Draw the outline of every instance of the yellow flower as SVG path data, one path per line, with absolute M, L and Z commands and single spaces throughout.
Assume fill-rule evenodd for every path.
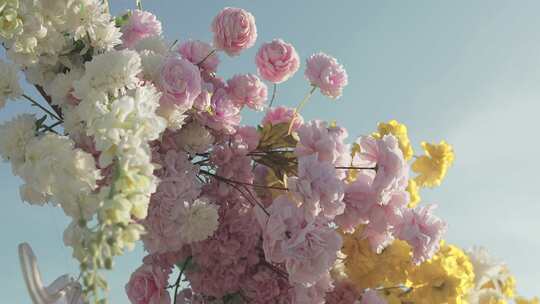
M 362 227 L 357 227 L 355 234 L 342 234 L 344 241 L 342 251 L 346 257 L 343 263 L 344 271 L 353 284 L 360 290 L 368 288 L 387 287 L 398 286 L 407 282 L 407 270 L 412 267 L 410 246 L 405 242 L 396 240 L 379 254 L 373 252 L 367 240 L 360 237 L 362 233 Z
M 516 284 L 516 280 L 514 276 L 509 273 L 508 269 L 504 269 L 506 270 L 504 271 L 508 273 L 508 275 L 505 280 L 501 283 L 501 290 L 502 294 L 509 298 L 513 298 L 515 295 Z
M 447 172 L 448 169 L 452 164 L 454 160 L 454 153 L 452 147 L 444 141 L 442 141 L 438 144 L 433 144 L 422 142 L 422 146 L 426 154 L 417 158 L 412 165 L 412 170 L 419 174 L 415 179 L 418 185 L 422 187 L 432 187 L 440 185 Z
M 537 297 L 531 298 L 533 299 L 527 300 L 526 298 L 520 297 L 519 296 L 514 299 L 515 300 L 515 304 L 540 304 L 540 299 Z
M 403 124 L 400 123 L 395 120 L 392 120 L 387 123 L 382 122 L 378 124 L 378 132 L 372 134 L 376 138 L 381 138 L 385 135 L 391 134 L 395 136 L 398 140 L 400 148 L 403 154 L 405 160 L 410 160 L 414 153 L 408 136 L 407 127 Z
M 413 208 L 416 207 L 421 200 L 421 198 L 419 194 L 419 188 L 415 180 L 413 179 L 409 179 L 408 181 L 408 185 L 406 189 L 407 192 L 409 193 L 410 199 L 408 206 L 409 208 Z
M 18 0 L 0 0 L 0 36 L 6 39 L 11 39 L 15 33 L 19 33 L 22 29 L 22 22 L 18 15 L 18 9 L 19 5 Z
M 437 254 L 431 259 L 412 269 L 408 278 L 411 282 L 412 288 L 411 292 L 406 295 L 408 301 L 418 304 L 430 304 L 435 303 L 458 304 L 467 303 L 467 297 L 470 291 L 474 286 L 474 276 L 473 267 L 467 255 L 460 249 L 454 246 L 443 244 Z

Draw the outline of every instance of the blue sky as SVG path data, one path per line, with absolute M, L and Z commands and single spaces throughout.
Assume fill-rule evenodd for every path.
M 517 277 L 519 293 L 528 296 L 540 293 L 540 239 L 536 236 L 540 228 L 540 189 L 538 173 L 540 169 L 537 115 L 540 111 L 540 22 L 538 1 L 419 1 L 343 1 L 337 6 L 336 1 L 205 1 L 145 0 L 143 6 L 160 17 L 167 40 L 201 39 L 210 42 L 209 23 L 223 6 L 237 6 L 251 11 L 256 17 L 259 35 L 257 45 L 236 59 L 222 58 L 221 75 L 227 79 L 235 73 L 256 72 L 253 60 L 258 45 L 273 38 L 281 38 L 294 44 L 302 59 L 319 50 L 339 58 L 349 73 L 349 84 L 340 100 L 331 101 L 317 94 L 303 111 L 304 118 L 335 120 L 348 129 L 351 138 L 372 132 L 378 122 L 394 119 L 407 123 L 412 142 L 446 140 L 454 145 L 457 159 L 442 187 L 422 192 L 424 201 L 440 204 L 437 213 L 449 222 L 448 241 L 466 248 L 480 244 L 506 262 Z M 50 207 L 32 207 L 21 202 L 18 196 L 19 179 L 13 177 L 8 164 L 0 164 L 0 188 L 4 213 L 0 213 L 0 238 L 2 242 L 0 284 L 3 301 L 7 303 L 29 303 L 17 263 L 16 246 L 21 240 L 30 242 L 38 255 L 46 283 L 62 273 L 77 273 L 77 265 L 71 258 L 71 251 L 62 246 L 62 232 L 68 221 L 60 210 Z M 128 303 L 122 288 L 132 270 L 137 268 L 144 253 L 139 249 L 117 260 L 116 272 L 110 274 L 112 303 Z M 295 106 L 309 88 L 300 71 L 293 79 L 279 86 L 277 104 Z M 0 122 L 16 114 L 31 109 L 23 101 L 11 103 L 0 111 Z M 113 0 L 112 10 L 117 13 L 135 5 L 135 0 Z M 244 123 L 254 124 L 261 118 L 260 114 L 246 113 Z

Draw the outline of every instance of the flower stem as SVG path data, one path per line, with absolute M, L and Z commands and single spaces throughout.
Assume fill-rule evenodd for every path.
M 273 90 L 271 100 L 269 104 L 269 108 L 272 108 L 273 103 L 275 99 L 277 90 L 277 85 L 275 82 L 273 85 Z
M 295 109 L 294 111 L 293 118 L 291 121 L 289 128 L 288 134 L 290 135 L 292 132 L 292 128 L 293 126 L 297 115 L 307 103 L 314 93 L 318 86 L 312 85 L 312 88 L 310 90 L 299 104 Z

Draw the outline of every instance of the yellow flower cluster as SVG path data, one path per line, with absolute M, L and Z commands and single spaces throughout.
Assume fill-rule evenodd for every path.
M 383 137 L 385 135 L 391 134 L 395 136 L 398 140 L 400 149 L 402 150 L 405 160 L 410 160 L 414 154 L 413 149 L 408 136 L 407 127 L 403 124 L 400 123 L 395 120 L 392 120 L 386 123 L 382 122 L 378 124 L 378 131 L 372 134 L 373 137 L 378 139 Z
M 521 297 L 517 297 L 513 300 L 515 300 L 515 304 L 540 304 L 540 299 L 538 297 L 534 297 L 533 299 L 528 300 L 525 298 Z
M 356 287 L 360 290 L 368 288 L 387 287 L 391 287 L 400 285 L 407 281 L 407 277 L 408 269 L 414 265 L 411 262 L 411 251 L 410 246 L 405 242 L 396 240 L 379 254 L 373 252 L 367 240 L 360 237 L 362 233 L 362 228 L 358 227 L 354 234 L 342 234 L 343 238 L 343 244 L 342 253 L 346 256 L 342 264 L 343 270 L 346 275 Z
M 0 0 L 0 36 L 6 39 L 10 39 L 16 34 L 20 32 L 22 28 L 22 22 L 18 15 L 19 4 L 18 0 Z
M 422 142 L 422 147 L 425 151 L 425 155 L 419 157 L 412 163 L 412 170 L 418 174 L 415 179 L 417 184 L 422 187 L 432 187 L 439 186 L 446 175 L 448 169 L 454 161 L 454 153 L 452 147 L 444 141 L 442 141 L 438 144 L 433 144 Z
M 456 304 L 467 303 L 467 298 L 469 291 L 474 287 L 474 274 L 473 267 L 468 257 L 462 250 L 457 247 L 452 245 L 442 244 L 441 248 L 437 254 L 431 259 L 412 269 L 408 277 L 412 285 L 412 289 L 406 296 L 408 301 L 419 304 L 426 304 L 439 303 Z

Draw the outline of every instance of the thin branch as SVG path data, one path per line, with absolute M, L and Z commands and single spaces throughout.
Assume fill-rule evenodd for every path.
M 62 119 L 57 116 L 57 115 L 40 104 L 37 101 L 25 94 L 23 94 L 22 97 L 23 97 L 29 101 L 35 106 L 39 107 L 42 110 L 48 114 L 52 117 L 56 119 L 61 122 L 62 122 Z
M 52 104 L 52 100 L 50 96 L 48 96 L 44 89 L 40 86 L 39 85 L 35 85 L 35 87 L 36 89 L 49 105 L 55 112 L 56 113 L 58 117 L 62 118 L 63 117 L 61 109 L 59 106 L 55 105 Z
M 220 180 L 237 184 L 247 186 L 251 186 L 257 188 L 273 189 L 276 190 L 289 191 L 289 189 L 284 187 L 270 186 L 255 184 L 238 181 L 229 179 L 212 173 L 208 171 L 204 170 L 200 169 L 202 170 L 198 170 L 203 174 L 208 175 Z
M 204 63 L 207 59 L 215 53 L 218 51 L 215 49 L 214 49 L 208 53 L 202 60 L 195 64 L 198 66 L 199 66 Z
M 174 295 L 174 299 L 173 303 L 177 303 L 177 299 L 178 289 L 180 285 L 183 274 L 188 264 L 191 262 L 192 256 L 189 256 L 184 262 L 181 269 L 178 277 L 174 285 L 175 286 Z

